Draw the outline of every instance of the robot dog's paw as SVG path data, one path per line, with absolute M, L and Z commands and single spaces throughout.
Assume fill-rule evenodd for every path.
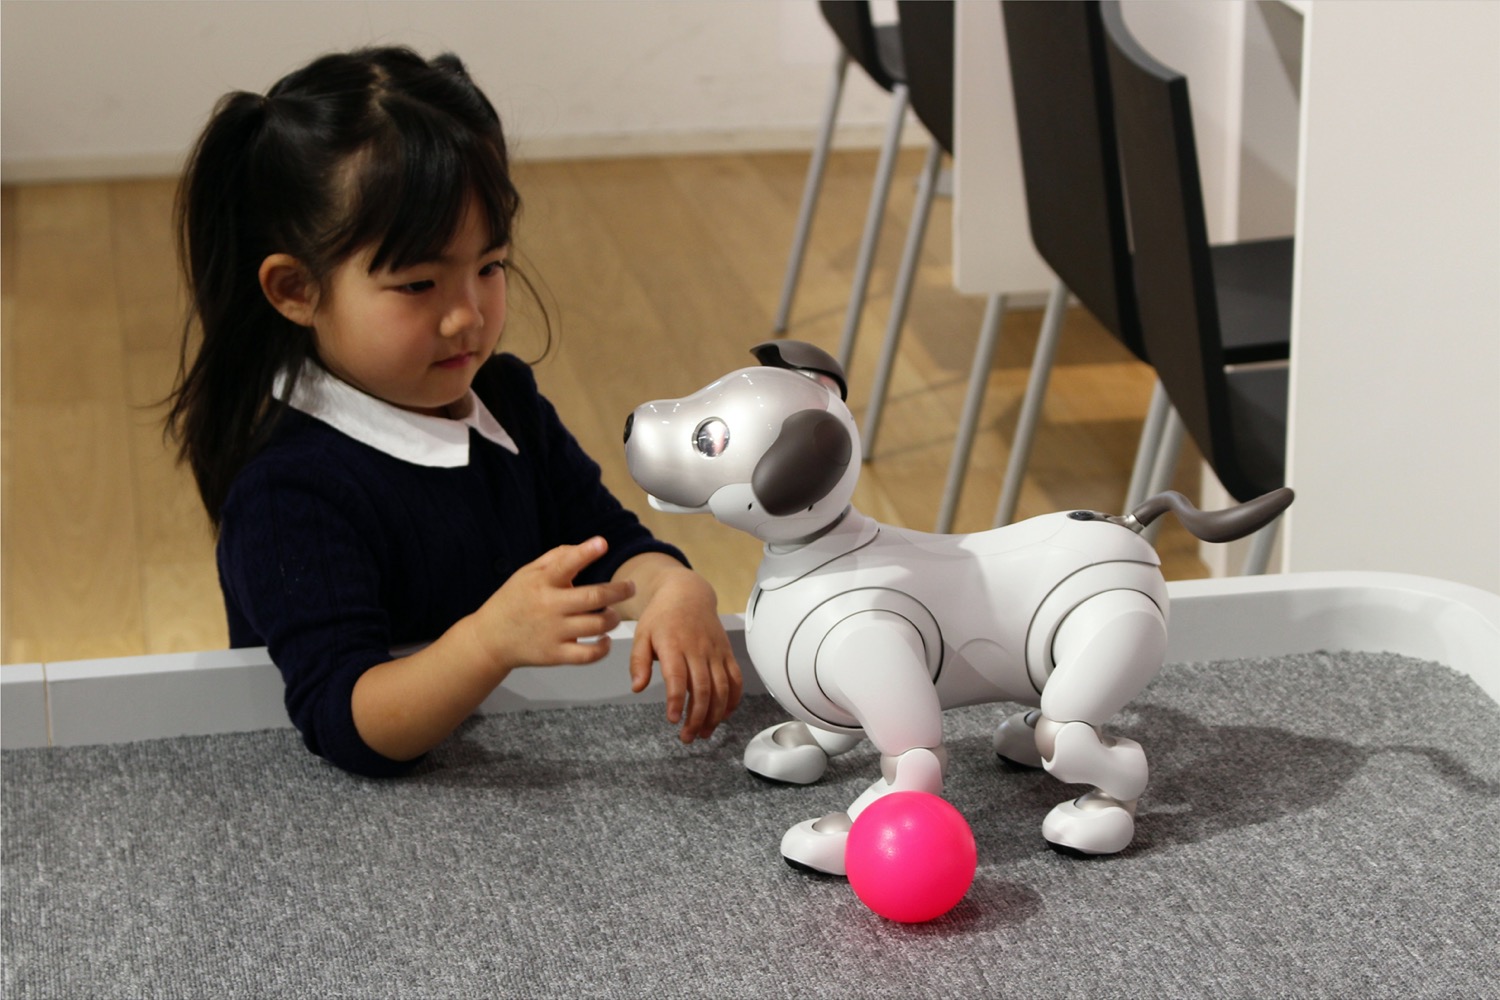
M 823 874 L 842 876 L 846 874 L 845 859 L 845 847 L 852 822 L 846 813 L 830 813 L 817 820 L 808 820 L 791 827 L 782 838 L 781 853 L 788 864 L 795 868 Z
M 1044 838 L 1054 847 L 1065 852 L 1087 855 L 1115 854 L 1129 845 L 1134 835 L 1134 802 L 1123 803 L 1095 791 L 1078 798 L 1055 806 L 1044 820 L 1042 830 Z
M 744 766 L 752 773 L 772 781 L 801 785 L 810 784 L 820 779 L 827 768 L 828 756 L 802 722 L 790 721 L 765 729 L 751 739 L 744 752 Z
M 1004 765 L 1025 769 L 1039 769 L 1043 767 L 1042 756 L 1037 747 L 1035 726 L 1041 710 L 1034 709 L 1029 711 L 1016 713 L 1003 720 L 997 729 L 994 739 L 994 750 Z

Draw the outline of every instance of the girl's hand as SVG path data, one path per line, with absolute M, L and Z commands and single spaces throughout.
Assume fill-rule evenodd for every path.
M 636 586 L 629 580 L 573 587 L 574 576 L 606 552 L 606 541 L 597 537 L 579 545 L 557 547 L 514 573 L 475 613 L 462 619 L 430 645 L 405 656 L 376 665 L 364 673 L 354 687 L 351 706 L 357 731 L 369 747 L 394 760 L 410 760 L 435 747 L 475 710 L 514 667 L 532 665 L 576 665 L 596 662 L 608 653 L 610 645 L 607 633 L 621 622 L 621 614 L 611 606 L 632 598 Z
M 639 611 L 630 664 L 633 691 L 640 692 L 650 683 L 653 659 L 659 661 L 666 689 L 668 721 L 681 724 L 680 739 L 685 743 L 708 737 L 739 703 L 743 688 L 742 675 L 717 612 L 717 597 L 705 578 L 668 556 L 652 553 L 625 562 L 615 579 L 630 576 L 640 581 Z
M 635 584 L 627 579 L 575 587 L 572 582 L 579 572 L 604 554 L 608 544 L 597 536 L 579 545 L 559 546 L 516 571 L 472 617 L 473 635 L 492 664 L 507 671 L 519 666 L 574 665 L 593 663 L 610 652 L 608 632 L 620 624 L 621 614 L 612 606 L 628 600 L 635 594 Z

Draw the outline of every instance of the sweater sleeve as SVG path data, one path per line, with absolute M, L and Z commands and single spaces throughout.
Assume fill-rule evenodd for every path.
M 353 719 L 352 691 L 360 676 L 371 667 L 392 658 L 390 623 L 382 606 L 377 554 L 380 536 L 366 505 L 325 463 L 278 463 L 252 465 L 236 482 L 223 509 L 218 550 L 219 571 L 226 601 L 268 648 L 270 656 L 284 677 L 287 712 L 310 750 L 346 770 L 372 777 L 404 772 L 415 763 L 394 761 L 372 750 L 359 735 Z
M 532 464 L 539 481 L 539 507 L 555 535 L 554 544 L 576 544 L 598 534 L 606 539 L 609 546 L 607 554 L 578 576 L 579 583 L 608 581 L 625 561 L 644 552 L 662 552 L 689 566 L 689 560 L 679 548 L 655 538 L 632 511 L 623 506 L 604 484 L 600 467 L 584 450 L 563 423 L 552 404 L 539 391 L 529 367 L 511 355 L 499 355 L 485 367 L 489 379 L 476 380 L 475 389 L 507 428 L 517 434 L 520 448 L 535 447 L 538 453 Z

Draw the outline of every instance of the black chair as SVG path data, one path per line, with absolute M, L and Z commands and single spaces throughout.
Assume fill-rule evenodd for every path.
M 1030 233 L 1037 251 L 1058 277 L 1045 314 L 994 519 L 997 526 L 1013 519 L 1047 388 L 1069 293 L 1139 361 L 1148 361 L 1139 321 L 1099 0 L 1073 3 L 1008 2 L 1002 4 Z M 1222 245 L 1211 250 L 1228 286 L 1272 284 L 1285 291 L 1279 321 L 1239 323 L 1225 329 L 1225 354 L 1240 364 L 1287 358 L 1292 243 L 1290 239 Z M 1123 509 L 1129 509 L 1163 484 L 1180 448 L 1180 424 L 1172 422 L 1167 398 L 1158 382 L 1143 428 Z M 998 337 L 998 332 L 980 341 L 970 376 L 970 384 L 939 517 L 938 531 L 948 531 L 957 505 Z
M 1098 3 L 1009 3 L 1002 5 L 1029 226 L 1034 247 L 1059 279 L 1049 298 L 993 523 L 1007 524 L 1013 517 L 1042 406 L 1070 293 L 1139 360 L 1145 360 L 1135 303 L 1130 252 L 1110 102 Z M 960 434 L 955 446 L 937 530 L 950 531 L 999 335 L 981 339 L 976 351 Z M 1149 468 L 1162 417 L 1147 421 L 1134 479 L 1141 480 Z M 1143 492 L 1140 482 L 1134 482 L 1130 492 Z
M 872 457 L 888 387 L 908 309 L 912 289 L 944 157 L 952 154 L 954 130 L 954 44 L 955 10 L 953 0 L 900 0 L 897 5 L 899 30 L 911 107 L 931 138 L 918 183 L 918 189 L 893 292 L 892 305 L 861 434 L 864 459 Z
M 828 101 L 806 178 L 801 205 L 775 323 L 775 334 L 783 334 L 787 329 L 841 101 L 843 86 L 850 62 L 857 63 L 877 85 L 892 93 L 892 103 L 856 264 L 855 275 L 839 352 L 840 363 L 848 370 L 855 335 L 861 316 L 909 102 L 899 34 L 895 23 L 874 24 L 868 0 L 820 0 L 820 12 L 839 43 Z
M 1285 484 L 1288 367 L 1246 351 L 1237 355 L 1226 346 L 1259 331 L 1268 341 L 1290 328 L 1290 240 L 1244 243 L 1228 254 L 1210 249 L 1186 78 L 1156 60 L 1138 44 L 1127 27 L 1118 2 L 1104 2 L 1101 11 L 1134 258 L 1135 288 L 1145 351 L 1179 419 L 1228 493 L 1241 503 Z M 1264 572 L 1274 538 L 1275 523 L 1257 534 L 1244 572 Z

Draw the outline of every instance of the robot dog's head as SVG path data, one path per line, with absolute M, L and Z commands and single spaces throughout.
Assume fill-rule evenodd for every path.
M 677 512 L 709 512 L 722 522 L 771 543 L 803 540 L 839 517 L 848 505 L 859 473 L 857 429 L 844 401 L 846 387 L 840 366 L 820 348 L 797 342 L 776 340 L 751 349 L 762 366 L 736 370 L 683 399 L 653 401 L 639 406 L 626 421 L 625 440 L 628 469 L 656 509 Z

